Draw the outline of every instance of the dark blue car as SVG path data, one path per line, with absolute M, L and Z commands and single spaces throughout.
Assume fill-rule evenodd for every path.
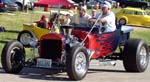
M 0 12 L 13 11 L 18 10 L 18 8 L 17 4 L 16 4 L 13 2 L 9 0 L 0 0 Z

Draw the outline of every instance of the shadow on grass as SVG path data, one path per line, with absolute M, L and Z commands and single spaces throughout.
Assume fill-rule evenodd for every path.
M 13 40 L 17 40 L 18 39 L 10 38 L 6 38 L 4 39 L 9 41 L 8 42 Z
M 1 40 L 0 43 L 4 44 L 8 42 L 9 41 L 5 41 Z
M 9 38 L 11 39 L 5 38 L 8 40 L 0 40 L 1 45 L 2 44 L 5 44 L 11 41 L 16 41 L 18 40 L 14 39 Z
M 4 32 L 15 33 L 20 33 L 20 31 L 12 30 L 7 30 Z
M 44 69 L 30 68 L 25 68 L 19 73 L 20 77 L 20 78 L 35 79 L 44 80 L 59 81 L 70 81 L 70 79 L 68 77 L 66 73 L 61 73 L 55 70 Z

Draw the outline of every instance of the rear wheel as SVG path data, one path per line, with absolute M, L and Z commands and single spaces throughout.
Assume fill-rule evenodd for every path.
M 20 3 L 16 3 L 19 11 L 22 11 L 22 5 Z
M 125 46 L 123 54 L 123 63 L 126 70 L 126 71 L 131 72 L 144 72 L 146 69 L 148 65 L 149 61 L 149 52 L 148 47 L 145 41 L 140 39 L 132 39 L 128 41 Z
M 84 78 L 88 70 L 89 64 L 88 54 L 86 50 L 86 49 L 80 46 L 77 46 L 73 48 L 71 52 L 71 54 L 70 52 L 67 56 L 66 66 L 67 64 L 67 73 L 71 80 L 80 80 Z
M 25 51 L 23 45 L 17 41 L 12 41 L 10 42 L 9 42 L 4 46 L 1 57 L 1 60 L 3 68 L 7 73 L 19 73 L 21 71 L 25 64 Z
M 127 21 L 126 23 L 126 19 L 122 18 L 119 20 L 119 24 L 124 25 L 126 25 Z

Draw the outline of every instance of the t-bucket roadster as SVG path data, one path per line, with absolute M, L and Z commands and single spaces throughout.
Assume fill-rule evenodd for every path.
M 66 33 L 56 34 L 58 33 L 50 33 L 42 36 L 39 43 L 36 42 L 36 40 L 31 40 L 30 44 L 33 48 L 31 50 L 32 54 L 30 59 L 26 60 L 25 56 L 26 56 L 24 47 L 21 43 L 17 41 L 13 41 L 9 42 L 4 46 L 1 59 L 4 70 L 8 73 L 15 73 L 13 74 L 19 73 L 22 69 L 22 68 L 26 66 L 28 67 L 32 67 L 52 69 L 58 69 L 62 71 L 66 71 L 68 75 L 71 80 L 79 80 L 83 79 L 86 75 L 89 67 L 90 61 L 90 60 L 94 59 L 98 60 L 100 64 L 110 65 L 111 64 L 115 65 L 115 61 L 118 60 L 122 60 L 126 71 L 129 72 L 144 72 L 146 69 L 148 65 L 149 59 L 149 53 L 147 45 L 144 39 L 130 39 L 130 33 L 133 29 L 128 27 L 124 28 L 119 25 L 118 25 L 116 31 L 107 33 L 102 33 L 96 32 L 98 28 L 90 28 L 66 26 L 61 26 L 62 30 L 66 30 Z M 39 48 L 38 49 L 39 56 L 35 56 L 35 48 Z M 71 29 L 72 31 L 71 35 L 67 30 Z M 118 52 L 115 52 L 117 48 Z

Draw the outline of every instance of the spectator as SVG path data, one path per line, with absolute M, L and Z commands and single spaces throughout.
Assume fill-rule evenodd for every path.
M 70 16 L 69 14 L 65 14 L 67 15 L 63 15 L 59 18 L 61 26 L 62 25 L 69 25 L 71 21 Z
M 70 16 L 71 15 L 67 14 L 65 16 L 64 25 L 69 25 L 71 21 Z
M 98 11 L 94 9 L 92 11 L 92 17 L 90 18 L 95 19 L 97 19 L 100 14 L 96 12 Z
M 79 15 L 73 16 L 72 21 L 71 19 L 71 24 L 73 24 L 81 26 L 87 26 L 89 22 L 89 19 L 92 17 L 90 15 L 86 13 L 87 8 L 85 7 L 87 6 L 81 6 L 79 9 Z
M 49 28 L 48 19 L 48 17 L 44 15 L 43 15 L 40 20 L 39 22 L 38 20 L 37 26 L 43 28 Z

